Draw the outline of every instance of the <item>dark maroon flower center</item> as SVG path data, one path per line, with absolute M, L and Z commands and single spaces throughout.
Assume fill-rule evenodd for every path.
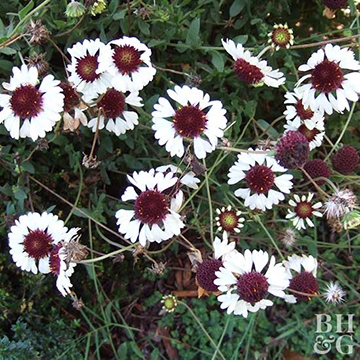
M 190 138 L 198 137 L 204 131 L 207 121 L 205 113 L 200 110 L 197 106 L 188 105 L 183 107 L 176 111 L 173 121 L 175 130 L 183 137 L 192 137 Z
M 110 88 L 98 103 L 98 107 L 103 109 L 105 114 L 107 118 L 116 118 L 121 115 L 124 111 L 125 107 L 125 99 L 124 95 L 120 92 L 112 88 L 111 90 Z
M 63 247 L 62 244 L 56 244 L 51 251 L 49 260 L 51 273 L 52 272 L 55 275 L 59 275 L 60 271 L 61 260 L 59 256 L 59 252 L 62 247 Z
M 164 194 L 155 190 L 148 190 L 143 192 L 136 198 L 134 209 L 137 216 L 140 221 L 144 223 L 153 224 L 157 223 L 162 220 L 164 220 L 166 216 L 169 212 L 169 203 Z
M 338 64 L 332 61 L 325 60 L 316 65 L 312 73 L 311 78 L 313 86 L 315 89 L 323 93 L 329 93 L 339 88 L 343 80 L 344 76 L 343 72 Z
M 314 112 L 310 109 L 312 108 L 305 109 L 303 105 L 302 100 L 298 100 L 298 101 L 295 106 L 297 114 L 300 118 L 302 120 L 307 120 L 312 118 L 314 114 Z
M 273 187 L 275 178 L 273 171 L 269 167 L 261 165 L 254 165 L 247 173 L 245 179 L 251 191 L 256 192 L 254 193 L 261 194 L 266 193 Z
M 304 167 L 305 171 L 309 174 L 312 179 L 320 177 L 329 178 L 330 174 L 330 170 L 328 166 L 323 160 L 319 159 L 315 159 L 311 161 L 306 163 Z M 325 182 L 325 180 L 318 180 L 315 182 L 319 185 L 323 185 Z M 305 181 L 309 181 L 304 172 L 303 176 Z
M 219 269 L 222 265 L 222 261 L 215 259 L 211 259 L 205 261 L 199 265 L 197 271 L 196 276 L 199 286 L 200 286 L 204 289 L 209 292 L 214 292 L 218 291 L 218 287 L 214 284 L 214 280 L 217 278 L 215 274 L 216 271 L 219 271 Z
M 100 74 L 97 74 L 96 71 L 98 67 L 99 63 L 98 62 L 98 56 L 96 55 L 90 56 L 92 55 L 87 55 L 80 59 L 79 59 L 76 67 L 76 71 L 80 78 L 85 81 L 89 82 L 93 82 L 100 77 Z
M 230 210 L 226 210 L 220 214 L 219 217 L 220 226 L 221 226 L 223 230 L 227 231 L 231 231 L 235 229 L 237 227 L 239 218 L 238 217 L 234 211 Z
M 23 242 L 24 250 L 28 253 L 29 257 L 33 258 L 37 260 L 47 257 L 50 253 L 51 245 L 52 241 L 53 241 L 51 236 L 42 230 L 37 229 L 35 230 L 31 230 L 25 237 Z
M 294 290 L 305 294 L 316 295 L 318 294 L 318 283 L 315 277 L 309 272 L 305 271 L 305 272 L 300 273 L 293 278 L 290 283 L 289 288 Z M 311 296 L 303 295 L 295 293 L 293 293 L 296 298 L 300 300 L 311 300 Z
M 60 86 L 64 95 L 64 111 L 68 112 L 74 108 L 75 107 L 79 105 L 80 101 L 79 97 L 76 94 L 74 89 L 71 85 L 63 83 L 61 83 Z
M 243 81 L 250 84 L 257 84 L 262 80 L 264 76 L 260 69 L 256 66 L 249 63 L 245 60 L 240 58 L 239 57 L 234 64 L 234 70 L 238 77 Z
M 142 61 L 140 58 L 140 52 L 132 46 L 128 45 L 124 45 L 122 46 L 116 46 L 114 50 L 113 56 L 113 60 L 115 65 L 121 74 L 126 74 L 134 72 L 139 68 Z
M 256 272 L 248 272 L 250 273 L 245 273 L 240 276 L 237 282 L 237 289 L 240 299 L 250 303 L 253 305 L 258 302 L 264 299 L 268 292 L 269 285 L 267 280 L 265 276 L 260 273 Z
M 324 4 L 324 5 L 333 10 L 344 8 L 348 4 L 348 0 L 323 0 Z
M 315 139 L 316 135 L 320 132 L 315 128 L 314 128 L 311 130 L 307 128 L 303 123 L 298 129 L 297 131 L 298 131 L 304 135 L 307 139 L 310 142 Z
M 10 100 L 11 108 L 15 114 L 21 118 L 25 119 L 29 119 L 36 116 L 43 111 L 42 105 L 43 103 L 42 95 L 40 93 L 33 85 L 22 85 L 15 89 L 12 95 Z
M 295 208 L 295 213 L 296 213 L 298 217 L 303 218 L 303 219 L 308 218 L 312 216 L 313 208 L 310 202 L 304 201 L 299 203 L 298 203 Z

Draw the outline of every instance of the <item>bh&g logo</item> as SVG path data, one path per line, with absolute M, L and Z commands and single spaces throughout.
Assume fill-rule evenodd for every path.
M 328 314 L 316 314 L 317 322 L 316 333 L 320 333 L 322 335 L 317 335 L 314 345 L 314 352 L 321 355 L 329 353 L 334 346 L 336 351 L 344 355 L 350 355 L 354 353 L 353 346 L 353 335 L 354 331 L 353 326 L 353 320 L 354 314 L 342 315 L 344 314 L 335 314 L 336 318 L 336 329 L 333 330 L 333 326 L 331 323 L 332 317 Z M 333 335 L 326 335 L 328 334 L 334 331 L 338 334 L 343 334 L 336 337 Z M 343 320 L 347 317 L 347 321 Z

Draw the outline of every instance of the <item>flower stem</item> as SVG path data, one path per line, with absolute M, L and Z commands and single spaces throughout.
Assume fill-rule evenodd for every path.
M 104 255 L 100 257 L 87 260 L 83 260 L 79 262 L 80 264 L 97 262 L 113 256 L 130 249 L 135 247 L 139 245 L 139 243 L 137 242 L 121 249 L 116 250 L 110 253 Z

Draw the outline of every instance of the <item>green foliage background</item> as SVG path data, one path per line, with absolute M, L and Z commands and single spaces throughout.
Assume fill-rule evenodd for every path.
M 293 305 L 278 302 L 273 308 L 253 314 L 247 319 L 228 315 L 220 309 L 214 296 L 200 299 L 182 299 L 194 313 L 181 304 L 174 314 L 159 315 L 161 294 L 177 288 L 171 266 L 160 276 L 151 274 L 147 269 L 152 263 L 141 255 L 135 264 L 130 252 L 121 263 L 108 259 L 91 266 L 78 266 L 72 279 L 75 291 L 85 304 L 81 311 L 75 310 L 56 290 L 52 276 L 25 274 L 14 265 L 8 252 L 7 233 L 14 218 L 30 210 L 30 201 L 38 212 L 49 209 L 65 220 L 72 208 L 30 179 L 30 175 L 101 223 L 116 231 L 114 213 L 122 204 L 118 200 L 127 185 L 126 174 L 142 169 L 146 170 L 169 162 L 168 153 L 156 143 L 150 128 L 152 106 L 174 84 L 190 84 L 195 76 L 201 79 L 201 89 L 223 102 L 229 122 L 236 121 L 225 137 L 245 149 L 257 140 L 279 137 L 283 131 L 283 122 L 270 126 L 273 120 L 282 115 L 284 88 L 249 87 L 239 81 L 232 70 L 229 57 L 221 46 L 221 38 L 232 38 L 259 53 L 267 40 L 267 35 L 275 23 L 287 23 L 294 31 L 296 44 L 312 43 L 326 39 L 358 34 L 360 27 L 353 0 L 349 1 L 350 13 L 338 12 L 335 19 L 329 20 L 322 15 L 322 1 L 273 0 L 269 1 L 238 0 L 110 1 L 106 11 L 95 17 L 87 15 L 82 23 L 69 33 L 61 35 L 74 27 L 78 20 L 65 18 L 66 5 L 65 1 L 53 1 L 30 16 L 35 20 L 40 18 L 51 32 L 53 41 L 64 51 L 78 41 L 98 37 L 104 42 L 126 35 L 137 37 L 152 49 L 152 61 L 156 66 L 181 72 L 177 73 L 158 70 L 155 79 L 141 92 L 145 105 L 139 114 L 141 126 L 118 137 L 105 131 L 101 131 L 101 143 L 96 153 L 102 165 L 91 171 L 81 166 L 83 153 L 89 154 L 93 137 L 89 129 L 82 127 L 75 133 L 58 132 L 48 134 L 49 150 L 35 151 L 30 160 L 26 160 L 36 146 L 30 139 L 12 140 L 4 127 L 0 125 L 0 210 L 1 216 L 0 241 L 0 359 L 92 359 L 131 358 L 164 359 L 171 357 L 164 346 L 164 338 L 156 333 L 158 326 L 169 329 L 170 345 L 181 359 L 258 359 L 263 358 L 280 359 L 291 351 L 305 356 L 312 356 L 316 329 L 315 314 L 327 312 L 359 315 L 359 282 L 360 236 L 356 230 L 333 235 L 324 221 L 319 221 L 314 228 L 303 232 L 294 249 L 296 253 L 304 252 L 317 256 L 320 262 L 320 286 L 331 280 L 338 280 L 347 291 L 347 303 L 336 308 L 319 300 Z M 51 43 L 33 47 L 25 37 L 0 51 L 0 81 L 8 81 L 12 67 L 21 65 L 21 59 L 36 53 L 45 52 L 53 74 L 59 79 L 65 79 L 64 61 Z M 234 154 L 216 151 L 206 158 L 213 207 L 223 204 L 239 204 L 227 182 L 227 173 L 235 158 Z M 209 203 L 206 186 L 202 186 L 187 206 L 188 239 L 207 254 L 210 230 Z M 43 2 L 10 0 L 0 3 L 0 42 L 5 41 L 19 22 L 24 21 L 18 32 L 24 32 L 30 12 Z M 103 238 L 118 242 L 118 238 L 98 227 L 76 209 L 69 220 L 68 226 L 82 226 L 82 243 L 102 253 L 115 251 Z M 283 71 L 287 78 L 286 87 L 291 90 L 298 78 L 296 70 L 317 47 L 282 51 L 266 55 L 270 65 Z M 275 252 L 267 234 L 245 209 L 248 221 L 240 237 L 239 248 L 262 248 Z M 280 206 L 262 215 L 261 220 L 276 240 L 287 225 L 285 208 Z M 357 105 L 342 142 L 359 148 L 360 111 Z M 334 114 L 326 120 L 326 134 L 335 143 L 349 115 Z M 175 257 L 186 258 L 184 250 L 175 243 L 168 250 L 152 256 L 157 262 L 171 262 Z M 359 191 L 358 178 L 336 177 L 331 179 Z M 312 153 L 315 157 L 324 158 L 331 148 L 328 144 Z M 343 357 L 333 349 L 330 356 L 339 359 Z M 300 181 L 302 174 L 294 170 L 294 177 Z M 207 330 L 213 343 L 205 336 L 201 326 Z M 293 252 L 282 247 L 283 254 L 289 255 Z M 349 257 L 348 236 L 352 245 L 352 251 Z M 359 56 L 358 44 L 353 41 L 354 48 Z M 353 339 L 359 343 L 359 329 Z M 155 245 L 151 250 L 161 250 Z

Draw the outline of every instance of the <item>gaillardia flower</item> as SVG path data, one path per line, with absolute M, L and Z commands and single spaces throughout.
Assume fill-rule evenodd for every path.
M 240 44 L 235 44 L 232 40 L 228 39 L 225 42 L 222 38 L 222 44 L 226 51 L 231 55 L 235 62 L 233 66 L 235 72 L 240 79 L 245 82 L 252 85 L 261 85 L 265 83 L 267 85 L 276 88 L 285 83 L 285 78 L 282 72 L 278 70 L 274 70 L 268 65 L 266 60 L 261 60 L 257 57 L 254 56 Z
M 282 48 L 290 48 L 294 41 L 293 30 L 288 28 L 287 24 L 284 25 L 280 24 L 275 24 L 272 31 L 268 34 L 269 39 L 268 42 L 274 47 L 276 51 L 280 50 Z
M 296 88 L 294 93 L 288 92 L 284 95 L 286 99 L 284 103 L 287 104 L 284 114 L 286 117 L 287 122 L 284 126 L 287 131 L 291 130 L 300 132 L 306 137 L 309 142 L 310 150 L 321 145 L 325 134 L 324 117 L 321 113 L 317 112 L 313 112 L 310 108 L 305 109 L 302 103 L 301 96 Z
M 143 107 L 142 100 L 138 92 L 131 92 L 126 96 L 121 92 L 113 88 L 109 88 L 97 103 L 98 109 L 102 109 L 99 117 L 97 116 L 90 120 L 87 126 L 91 128 L 94 133 L 97 127 L 97 123 L 99 119 L 98 129 L 100 130 L 105 127 L 109 132 L 113 132 L 118 136 L 125 133 L 128 130 L 133 130 L 136 124 L 138 126 L 138 114 L 133 111 L 129 111 L 126 107 L 130 105 L 137 107 Z
M 183 201 L 183 193 L 177 186 L 179 179 L 174 173 L 170 172 L 166 174 L 151 169 L 148 173 L 144 171 L 134 172 L 132 176 L 127 176 L 129 181 L 138 189 L 137 192 L 133 186 L 127 187 L 121 198 L 123 202 L 134 201 L 133 209 L 129 210 L 123 209 L 118 210 L 115 215 L 119 226 L 119 232 L 125 235 L 125 238 L 134 243 L 138 240 L 142 246 L 146 246 L 147 242 L 161 242 L 180 234 L 180 230 L 185 226 L 178 212 Z
M 99 55 L 101 50 L 105 48 L 106 45 L 101 42 L 100 39 L 90 40 L 85 39 L 82 43 L 79 42 L 72 46 L 74 47 L 67 49 L 71 56 L 71 63 L 66 67 L 70 74 L 68 81 L 74 84 L 74 87 L 83 94 L 84 99 L 86 102 L 97 97 L 101 94 L 105 93 L 107 89 L 111 84 L 111 75 L 105 69 L 101 71 L 99 69 L 100 64 L 99 61 Z
M 17 66 L 12 69 L 13 75 L 10 79 L 10 83 L 3 83 L 2 85 L 10 94 L 0 94 L 0 105 L 3 109 L 0 113 L 0 124 L 4 122 L 5 128 L 10 132 L 10 136 L 15 139 L 30 137 L 34 141 L 45 136 L 47 132 L 51 131 L 56 123 L 61 117 L 61 113 L 63 109 L 64 96 L 59 85 L 60 81 L 54 79 L 53 75 L 47 75 L 38 85 L 38 70 L 34 67 L 29 67 L 22 65 L 20 69 Z
M 306 162 L 308 158 L 310 151 L 309 141 L 307 140 L 306 136 L 298 131 L 289 130 L 277 141 L 276 146 L 276 151 L 275 158 L 279 163 L 282 167 L 289 169 L 294 169 L 302 167 Z
M 219 291 L 218 287 L 213 283 L 216 278 L 215 273 L 223 266 L 223 262 L 234 250 L 236 253 L 235 246 L 235 242 L 229 242 L 227 234 L 224 231 L 223 236 L 223 240 L 220 240 L 220 238 L 216 237 L 213 243 L 214 253 L 214 258 L 206 260 L 200 264 L 197 269 L 196 275 L 196 279 L 199 286 L 204 290 L 208 292 L 215 292 Z
M 294 200 L 290 199 L 289 203 L 293 208 L 294 210 L 288 209 L 288 214 L 286 215 L 286 219 L 291 219 L 294 227 L 298 230 L 305 229 L 306 227 L 305 223 L 310 227 L 315 227 L 311 219 L 312 216 L 322 217 L 323 215 L 318 209 L 322 208 L 322 203 L 318 202 L 313 205 L 311 201 L 314 195 L 313 193 L 309 193 L 307 197 L 304 195 L 300 198 L 296 193 L 294 196 Z
M 312 179 L 315 179 L 321 177 L 328 179 L 330 175 L 330 169 L 327 164 L 323 160 L 319 159 L 314 159 L 304 164 L 304 169 Z M 318 185 L 322 185 L 327 181 L 325 180 L 319 179 L 314 182 Z M 305 174 L 304 172 L 303 176 L 305 181 L 309 180 Z
M 59 218 L 55 215 L 44 212 L 40 215 L 39 213 L 30 213 L 21 216 L 15 221 L 15 225 L 11 227 L 9 235 L 9 242 L 10 252 L 16 265 L 23 270 L 31 272 L 35 274 L 39 272 L 46 274 L 51 272 L 50 265 L 51 252 L 61 241 L 69 241 L 79 229 L 69 229 L 64 226 L 64 222 L 58 219 Z
M 307 63 L 299 67 L 299 71 L 308 72 L 302 77 L 297 84 L 298 90 L 302 95 L 302 102 L 305 108 L 310 107 L 312 111 L 316 111 L 325 112 L 330 115 L 335 111 L 341 113 L 345 110 L 350 110 L 348 101 L 357 102 L 360 89 L 360 64 L 355 58 L 354 52 L 347 48 L 341 48 L 337 45 L 327 44 L 324 50 L 320 49 L 310 57 Z
M 101 49 L 99 58 L 100 64 L 98 72 L 108 71 L 112 76 L 112 85 L 115 89 L 124 93 L 127 91 L 138 91 L 144 88 L 153 78 L 157 70 L 151 65 L 151 50 L 144 44 L 134 37 L 125 37 L 109 42 L 106 46 Z
M 318 282 L 316 278 L 317 268 L 318 263 L 316 259 L 312 255 L 308 256 L 304 255 L 301 257 L 297 255 L 288 256 L 288 260 L 284 260 L 283 263 L 289 274 L 292 278 L 290 282 L 289 289 L 294 290 L 293 295 L 285 295 L 285 301 L 291 303 L 295 303 L 299 300 L 306 301 L 311 300 L 313 295 L 318 295 Z M 293 276 L 291 270 L 294 270 L 297 274 Z
M 267 252 L 254 250 L 247 250 L 242 254 L 237 252 L 233 252 L 225 259 L 224 264 L 216 273 L 217 278 L 213 283 L 218 286 L 219 290 L 227 293 L 218 296 L 218 300 L 221 302 L 220 309 L 227 309 L 228 314 L 232 313 L 246 317 L 248 316 L 248 312 L 255 312 L 259 310 L 273 305 L 273 302 L 267 298 L 270 294 L 282 298 L 286 296 L 284 291 L 289 285 L 289 275 L 285 268 L 281 263 L 275 264 L 275 256 L 271 257 L 269 263 L 269 255 Z
M 271 209 L 273 204 L 277 204 L 285 199 L 284 193 L 289 194 L 293 185 L 291 180 L 294 177 L 290 174 L 285 174 L 278 176 L 274 174 L 278 172 L 283 173 L 287 170 L 278 164 L 276 160 L 271 156 L 265 154 L 257 153 L 250 148 L 251 152 L 238 155 L 238 159 L 230 169 L 228 176 L 229 178 L 228 183 L 232 185 L 244 180 L 248 187 L 237 189 L 234 195 L 245 199 L 244 205 L 250 207 L 251 210 L 258 209 L 262 210 Z M 274 190 L 275 184 L 278 190 Z
M 222 231 L 230 233 L 233 232 L 239 233 L 241 228 L 244 227 L 243 221 L 244 223 L 245 219 L 246 218 L 240 217 L 241 213 L 240 209 L 236 211 L 232 209 L 231 205 L 230 205 L 225 208 L 225 207 L 220 208 L 222 209 L 216 209 L 217 215 L 216 219 L 215 217 L 216 224 L 218 227 L 218 231 Z
M 166 98 L 160 97 L 154 107 L 155 111 L 152 112 L 153 120 L 153 124 L 152 128 L 155 132 L 154 136 L 158 141 L 161 146 L 166 144 L 165 149 L 173 156 L 183 157 L 185 149 L 183 142 L 183 138 L 188 138 L 194 141 L 194 151 L 196 156 L 200 159 L 205 158 L 207 153 L 213 152 L 218 142 L 218 138 L 223 137 L 223 131 L 226 127 L 227 120 L 225 116 L 226 112 L 221 102 L 217 100 L 210 102 L 210 96 L 197 88 L 186 86 L 175 86 L 174 90 L 169 89 L 167 92 L 169 97 L 176 102 L 175 110 Z M 207 137 L 208 141 L 203 138 Z
M 353 172 L 355 170 L 359 163 L 359 155 L 357 151 L 354 147 L 350 146 L 343 146 L 331 159 L 332 164 L 334 169 L 342 174 L 349 174 Z

